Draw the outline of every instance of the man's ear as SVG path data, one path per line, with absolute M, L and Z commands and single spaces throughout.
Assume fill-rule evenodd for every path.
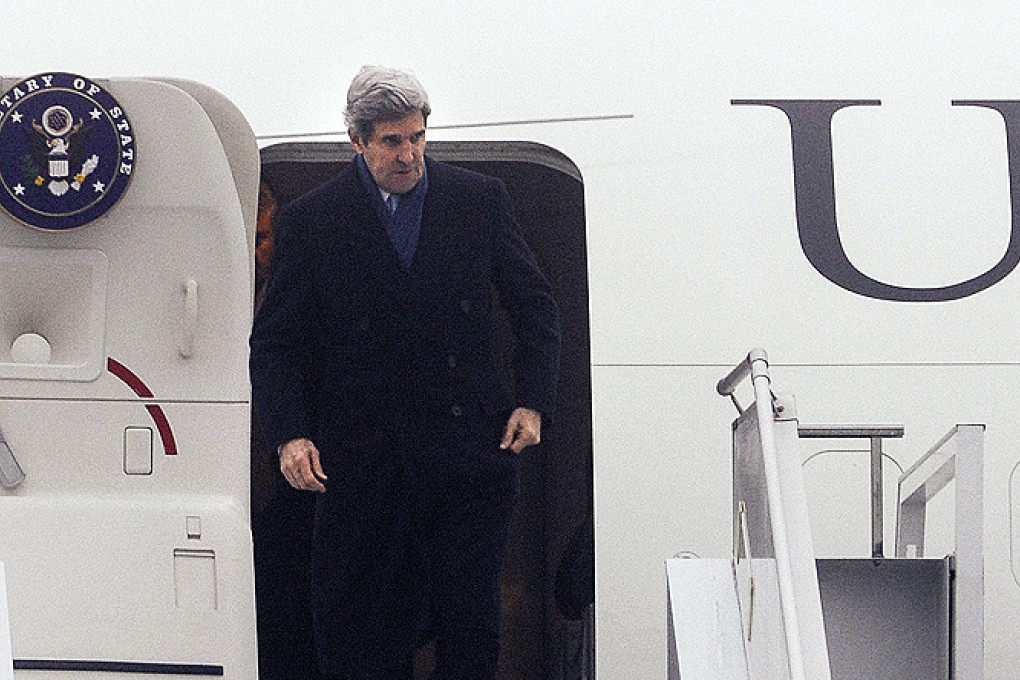
M 365 146 L 361 138 L 356 135 L 353 128 L 348 128 L 348 135 L 351 143 L 353 147 L 358 154 L 363 153 Z

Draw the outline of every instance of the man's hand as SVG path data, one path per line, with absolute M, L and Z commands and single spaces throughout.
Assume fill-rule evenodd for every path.
M 539 443 L 541 439 L 541 413 L 532 409 L 524 407 L 518 407 L 511 414 L 508 420 L 503 437 L 500 443 L 500 449 L 508 449 L 518 454 L 525 448 Z
M 293 488 L 300 490 L 306 490 L 320 492 L 325 492 L 326 488 L 323 483 L 327 478 L 321 466 L 319 451 L 311 440 L 303 438 L 288 441 L 280 448 L 280 469 L 284 476 Z

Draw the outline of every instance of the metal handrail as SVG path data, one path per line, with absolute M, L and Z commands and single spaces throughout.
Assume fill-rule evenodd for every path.
M 739 413 L 743 414 L 745 410 L 736 398 L 735 393 L 737 386 L 751 373 L 754 362 L 759 361 L 764 361 L 767 370 L 768 361 L 767 354 L 762 348 L 753 348 L 745 359 L 739 363 L 723 378 L 718 381 L 716 388 L 718 393 L 722 396 L 729 397 Z
M 964 489 L 956 488 L 957 496 L 967 495 L 966 503 L 958 503 L 957 513 L 968 507 L 973 507 L 982 505 L 983 489 L 978 481 L 981 475 L 981 459 L 984 425 L 957 425 L 902 474 L 899 480 L 899 510 L 897 524 L 896 551 L 899 557 L 924 555 L 925 518 L 927 504 L 951 482 L 969 468 L 962 468 L 961 454 L 967 456 L 967 464 L 975 469 Z M 957 535 L 964 528 L 957 525 Z
M 767 353 L 762 348 L 755 348 L 716 385 L 720 395 L 731 397 L 739 410 L 743 412 L 733 395 L 738 384 L 750 374 L 753 385 L 766 484 L 770 490 L 767 499 L 772 525 L 772 534 L 780 599 L 781 613 L 784 625 L 791 680 L 806 680 L 801 634 L 796 610 L 794 581 L 785 514 L 781 494 L 775 491 L 781 488 L 780 475 L 773 420 L 773 401 Z
M 926 507 L 930 501 L 955 479 L 955 607 L 953 621 L 954 677 L 981 680 L 984 676 L 984 560 L 983 556 L 984 518 L 983 442 L 985 426 L 978 424 L 960 424 L 953 428 L 901 476 L 899 482 L 899 509 L 897 523 L 896 552 L 898 557 L 924 557 Z

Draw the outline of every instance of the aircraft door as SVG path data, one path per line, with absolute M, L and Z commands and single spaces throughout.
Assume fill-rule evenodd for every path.
M 1 82 L 8 103 L 0 117 L 0 374 L 0 557 L 6 572 L 14 669 L 44 677 L 73 670 L 91 677 L 195 674 L 250 679 L 257 675 L 247 465 L 250 412 L 245 346 L 251 317 L 250 237 L 258 172 L 255 138 L 240 113 L 223 97 L 203 86 L 135 79 L 93 80 L 72 74 L 46 73 L 26 80 Z

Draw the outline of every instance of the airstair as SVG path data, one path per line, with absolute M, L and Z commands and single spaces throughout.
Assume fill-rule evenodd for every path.
M 983 492 L 982 465 L 984 425 L 956 425 L 900 476 L 895 557 L 884 557 L 881 459 L 883 440 L 903 436 L 902 426 L 806 426 L 799 423 L 793 401 L 773 393 L 766 352 L 756 348 L 717 385 L 719 393 L 732 399 L 740 414 L 733 423 L 733 518 L 734 550 L 732 559 L 674 559 L 667 561 L 668 607 L 668 679 L 678 680 L 983 680 L 984 609 L 982 525 Z M 801 438 L 860 439 L 869 442 L 872 509 L 872 555 L 848 559 L 816 559 L 812 546 L 800 450 Z M 925 555 L 925 520 L 929 504 L 940 492 L 955 493 L 955 552 L 950 557 L 930 558 Z M 735 396 L 738 385 L 750 376 L 755 403 L 744 409 Z

